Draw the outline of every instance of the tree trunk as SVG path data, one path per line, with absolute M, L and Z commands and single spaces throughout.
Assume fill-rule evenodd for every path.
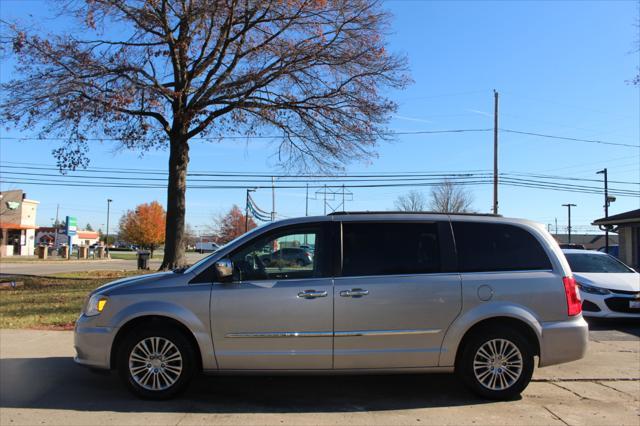
M 166 225 L 164 259 L 160 268 L 162 270 L 179 268 L 185 266 L 184 256 L 185 238 L 185 217 L 186 205 L 185 200 L 187 171 L 189 159 L 188 153 L 189 149 L 187 138 L 181 134 L 170 136 L 169 174 L 167 196 L 167 206 Z

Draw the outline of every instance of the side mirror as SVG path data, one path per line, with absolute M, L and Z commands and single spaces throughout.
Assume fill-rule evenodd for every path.
M 233 271 L 233 264 L 230 259 L 226 258 L 216 261 L 214 265 L 219 281 L 228 281 L 228 279 L 232 277 Z

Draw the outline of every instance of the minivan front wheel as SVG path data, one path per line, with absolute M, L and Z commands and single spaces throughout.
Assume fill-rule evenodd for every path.
M 164 399 L 169 398 L 184 390 L 190 381 L 195 371 L 195 354 L 188 339 L 178 330 L 158 327 L 142 328 L 135 329 L 127 335 L 122 343 L 118 356 L 118 367 L 119 373 L 127 385 L 137 396 L 148 399 Z
M 525 338 L 517 331 L 501 327 L 484 329 L 473 335 L 464 348 L 456 369 L 468 387 L 477 394 L 483 397 L 491 399 L 504 400 L 512 399 L 520 394 L 530 382 L 534 366 L 534 354 Z

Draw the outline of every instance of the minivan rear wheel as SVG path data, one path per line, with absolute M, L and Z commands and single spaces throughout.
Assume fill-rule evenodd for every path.
M 164 399 L 171 398 L 185 389 L 194 375 L 196 362 L 195 353 L 190 342 L 179 330 L 172 328 L 155 327 L 139 327 L 131 331 L 123 340 L 118 353 L 117 365 L 119 374 L 131 391 L 138 396 L 147 399 Z
M 534 353 L 526 339 L 518 331 L 503 327 L 492 327 L 479 330 L 467 341 L 456 366 L 456 371 L 467 386 L 475 393 L 485 398 L 499 400 L 509 400 L 518 396 L 530 382 L 534 367 Z

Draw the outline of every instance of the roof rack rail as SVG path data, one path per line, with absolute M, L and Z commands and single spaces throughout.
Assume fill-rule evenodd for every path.
M 461 216 L 476 216 L 499 217 L 503 216 L 499 214 L 487 213 L 447 213 L 431 211 L 334 211 L 336 212 L 329 213 L 328 216 L 347 215 L 365 215 L 369 214 L 373 215 L 380 214 L 414 214 L 418 215 L 425 214 L 456 215 Z

